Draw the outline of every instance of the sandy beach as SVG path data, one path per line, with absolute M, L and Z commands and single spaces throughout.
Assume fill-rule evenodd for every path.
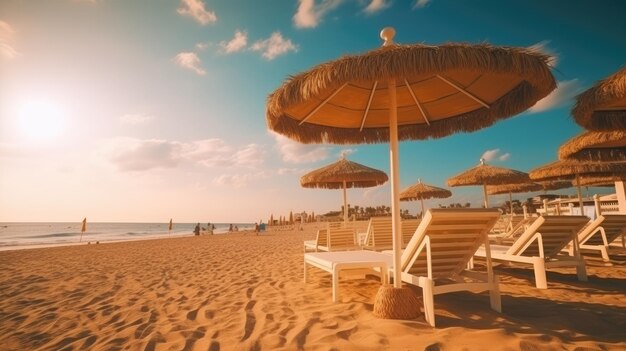
M 309 225 L 302 231 L 268 231 L 259 236 L 247 233 L 76 246 L 2 252 L 0 258 L 0 343 L 4 350 L 367 350 L 490 350 L 617 350 L 626 348 L 626 261 L 617 261 L 609 268 L 594 260 L 588 264 L 589 282 L 581 284 L 569 270 L 552 270 L 548 276 L 550 290 L 534 289 L 531 269 L 501 268 L 503 314 L 488 309 L 488 296 L 462 292 L 435 297 L 437 328 L 430 328 L 422 317 L 411 321 L 380 320 L 372 316 L 373 300 L 380 283 L 374 278 L 340 282 L 340 303 L 331 303 L 330 275 L 312 268 L 310 282 L 304 285 L 302 271 L 302 241 L 314 237 L 316 225 Z

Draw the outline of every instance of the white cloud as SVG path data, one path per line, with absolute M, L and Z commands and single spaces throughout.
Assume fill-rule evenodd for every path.
M 227 54 L 241 51 L 246 47 L 247 43 L 247 33 L 244 31 L 236 30 L 233 38 L 229 41 L 224 41 L 220 42 L 221 51 Z
M 497 149 L 493 149 L 485 151 L 482 155 L 481 157 L 487 163 L 498 160 L 499 161 L 504 161 L 508 160 L 511 156 L 511 154 L 507 152 L 508 153 L 501 153 L 501 151 L 498 147 Z
M 357 152 L 357 149 L 349 148 L 347 149 L 342 149 L 339 154 L 339 157 L 346 157 Z
M 236 188 L 241 188 L 246 186 L 250 181 L 261 178 L 266 178 L 267 174 L 264 172 L 256 172 L 258 173 L 242 174 L 224 174 L 214 178 L 213 181 L 214 184 L 222 186 L 228 186 Z
M 155 139 L 145 140 L 140 140 L 128 138 L 119 138 L 109 142 L 105 147 L 105 152 L 112 163 L 121 171 L 142 171 L 157 168 L 172 168 L 177 166 L 181 161 L 181 143 Z
M 549 46 L 550 42 L 549 40 L 544 40 L 528 47 L 530 49 L 544 54 L 550 56 L 550 63 L 552 67 L 556 67 L 558 63 L 559 59 L 559 56 L 557 52 Z
M 133 113 L 129 114 L 126 114 L 120 117 L 120 121 L 124 124 L 135 125 L 145 123 L 153 119 L 155 117 L 153 116 L 148 114 L 140 113 Z
M 534 106 L 529 109 L 529 113 L 537 113 L 559 107 L 567 103 L 571 103 L 571 101 L 576 95 L 582 91 L 580 84 L 577 78 L 572 80 L 562 81 L 557 83 L 557 88 L 544 98 L 536 103 Z
M 187 163 L 209 167 L 234 167 L 255 168 L 263 163 L 265 154 L 262 147 L 256 144 L 250 144 L 239 147 L 228 145 L 224 140 L 216 138 L 185 142 L 172 141 L 152 139 L 146 140 L 127 138 L 116 138 L 105 143 L 101 148 L 103 155 L 121 171 L 142 171 L 157 168 L 173 168 L 183 163 Z
M 391 6 L 391 1 L 387 0 L 371 0 L 371 1 L 368 6 L 364 9 L 364 12 L 371 14 L 385 9 Z
M 195 49 L 198 51 L 204 51 L 213 44 L 209 42 L 201 42 L 196 44 L 195 45 Z
M 281 135 L 273 133 L 276 141 L 276 145 L 284 162 L 297 164 L 314 162 L 326 159 L 329 155 L 329 148 L 324 146 L 301 144 L 291 140 Z
M 301 174 L 305 172 L 303 169 L 297 168 L 281 168 L 277 170 L 277 174 L 280 175 L 286 175 Z
M 206 25 L 213 22 L 217 21 L 217 18 L 215 12 L 206 10 L 204 2 L 200 0 L 181 0 L 181 4 L 177 11 L 180 15 L 186 16 L 190 16 L 202 25 Z
M 6 22 L 0 20 L 0 56 L 9 59 L 13 59 L 20 55 L 20 54 L 13 46 L 15 30 Z
M 181 67 L 192 70 L 199 75 L 205 75 L 206 71 L 201 67 L 201 61 L 199 57 L 195 53 L 191 52 L 182 52 L 178 54 L 174 59 L 175 63 Z
M 285 54 L 291 51 L 293 52 L 297 52 L 298 48 L 290 39 L 285 39 L 280 32 L 277 31 L 271 34 L 269 38 L 264 40 L 260 40 L 256 42 L 251 46 L 251 50 L 256 51 L 262 52 L 262 56 L 268 60 L 272 60 L 277 57 Z
M 414 5 L 413 8 L 414 9 L 419 8 L 423 8 L 428 5 L 431 1 L 432 0 L 416 0 Z
M 343 0 L 322 0 L 318 6 L 315 0 L 299 0 L 299 3 L 297 11 L 293 18 L 294 25 L 298 28 L 312 28 L 316 27 L 327 12 L 337 7 Z
M 494 160 L 497 156 L 500 151 L 500 149 L 491 149 L 493 150 L 488 150 L 483 153 L 481 157 L 486 162 L 490 162 Z

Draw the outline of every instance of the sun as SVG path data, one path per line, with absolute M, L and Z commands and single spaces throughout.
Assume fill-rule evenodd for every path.
M 60 135 L 65 128 L 65 119 L 62 109 L 52 101 L 40 99 L 42 100 L 31 100 L 24 103 L 19 107 L 17 116 L 19 129 L 24 136 L 30 139 L 40 141 L 52 139 Z

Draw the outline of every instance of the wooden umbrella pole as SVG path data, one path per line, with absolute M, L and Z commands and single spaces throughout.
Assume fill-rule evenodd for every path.
M 486 184 L 483 184 L 484 203 L 484 205 L 485 208 L 489 208 L 489 205 L 487 191 Z
M 398 134 L 397 111 L 396 80 L 391 78 L 388 82 L 388 88 L 390 99 L 390 121 L 389 125 L 390 141 L 390 159 L 391 181 L 391 190 L 392 200 L 391 204 L 392 216 L 393 250 L 394 274 L 394 288 L 402 288 L 400 263 L 401 249 L 401 232 L 399 190 L 399 170 L 398 164 L 399 160 L 398 153 Z
M 423 220 L 424 212 L 424 203 L 423 198 L 420 198 L 421 204 L 421 217 Z
M 578 172 L 576 175 L 577 190 L 581 215 L 584 215 L 584 206 L 583 202 L 581 189 L 580 184 L 580 178 Z
M 344 223 L 347 223 L 348 217 L 347 198 L 347 193 L 346 189 L 347 185 L 345 179 L 343 182 L 343 196 L 344 214 Z
M 510 214 L 512 218 L 513 215 L 513 209 L 512 196 L 512 192 L 509 192 L 509 196 L 510 208 Z

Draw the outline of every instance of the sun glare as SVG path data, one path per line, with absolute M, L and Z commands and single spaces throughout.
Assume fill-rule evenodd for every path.
M 33 140 L 45 140 L 54 138 L 61 134 L 65 126 L 65 122 L 63 112 L 59 106 L 51 101 L 43 100 L 33 100 L 25 103 L 21 106 L 18 112 L 18 123 L 21 133 L 26 137 Z

